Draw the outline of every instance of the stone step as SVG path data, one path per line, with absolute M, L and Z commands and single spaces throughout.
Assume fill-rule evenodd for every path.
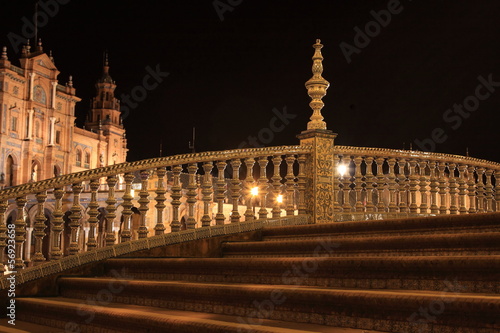
M 17 319 L 14 321 L 15 325 L 9 324 L 10 319 L 6 318 L 2 318 L 4 319 L 0 319 L 0 332 L 5 333 L 34 333 L 32 332 L 41 333 L 70 333 L 61 328 L 60 329 L 48 326 L 35 324 Z
M 281 333 L 318 332 L 347 333 L 360 333 L 364 332 L 377 333 L 377 331 L 368 331 L 357 329 L 339 328 L 303 323 L 293 323 L 284 321 L 264 319 L 255 319 L 219 314 L 210 314 L 198 312 L 171 310 L 146 306 L 115 303 L 92 304 L 84 302 L 80 299 L 75 299 L 60 297 L 53 298 L 18 298 L 19 308 L 23 310 L 21 317 L 39 324 L 49 324 L 56 329 L 29 332 L 45 333 L 52 332 L 104 332 L 108 333 L 147 332 L 211 333 L 228 332 L 244 332 L 267 333 L 274 332 Z M 28 327 L 39 329 L 45 327 L 30 323 Z
M 500 232 L 500 213 L 483 213 L 485 214 L 461 215 L 447 215 L 431 217 L 418 217 L 403 219 L 395 219 L 331 223 L 323 224 L 315 224 L 296 226 L 274 227 L 268 227 L 263 229 L 262 234 L 263 240 L 298 239 L 312 238 L 329 236 L 344 237 L 350 238 L 355 236 L 362 237 L 367 237 L 428 234 L 461 233 Z
M 377 290 L 363 290 L 324 288 L 296 285 L 273 285 L 210 283 L 193 283 L 189 282 L 137 280 L 120 281 L 110 278 L 66 278 L 59 279 L 60 294 L 65 297 L 86 300 L 94 298 L 102 302 L 111 302 L 179 310 L 240 316 L 244 318 L 256 318 L 260 315 L 268 319 L 345 327 L 362 328 L 393 331 L 401 329 L 415 331 L 416 327 L 422 328 L 422 317 L 427 315 L 435 326 L 452 327 L 500 329 L 499 313 L 500 309 L 500 295 L 466 293 L 459 285 L 454 290 L 432 291 Z M 122 316 L 128 318 L 127 312 L 116 313 L 115 323 Z M 390 314 L 391 327 L 387 329 L 388 314 Z M 109 316 L 115 312 L 111 308 Z
M 492 232 L 490 233 L 446 234 L 390 236 L 342 238 L 332 237 L 324 237 L 320 239 L 265 241 L 241 242 L 228 242 L 223 245 L 224 257 L 247 257 L 251 258 L 264 257 L 276 257 L 293 256 L 297 257 L 316 256 L 330 256 L 334 257 L 357 256 L 408 256 L 439 255 L 443 256 L 456 255 L 500 255 L 500 232 Z
M 259 284 L 295 284 L 300 281 L 300 285 L 341 288 L 377 289 L 445 290 L 452 283 L 459 284 L 470 293 L 489 293 L 500 294 L 500 255 L 495 256 L 451 256 L 447 257 L 425 256 L 403 257 L 348 257 L 338 258 L 328 257 L 282 258 L 278 261 L 273 258 L 125 258 L 107 260 L 103 265 L 105 276 L 120 278 L 126 277 L 141 280 L 244 283 Z

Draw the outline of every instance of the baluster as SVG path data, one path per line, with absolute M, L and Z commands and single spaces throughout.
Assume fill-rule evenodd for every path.
M 333 182 L 334 188 L 334 212 L 336 213 L 341 211 L 342 210 L 339 203 L 340 201 L 340 188 L 338 170 L 339 163 L 340 159 L 340 155 L 334 155 L 334 179 L 333 177 L 334 184 Z M 300 155 L 299 157 L 299 173 L 298 177 L 299 181 L 298 180 L 299 192 L 299 214 L 303 214 L 301 213 L 300 212 L 300 201 L 301 181 L 301 177 L 303 177 L 301 174 Z M 304 178 L 304 183 L 303 185 L 305 190 L 305 176 Z M 305 164 L 305 160 L 304 158 L 304 162 Z
M 410 202 L 409 209 L 410 213 L 418 213 L 417 196 L 417 187 L 419 183 L 418 181 L 419 179 L 416 173 L 416 170 L 417 162 L 414 158 L 409 161 L 409 172 L 410 170 L 409 179 L 409 184 L 410 198 L 411 204 Z
M 180 199 L 182 196 L 181 192 L 182 190 L 180 182 L 180 176 L 182 169 L 180 165 L 172 167 L 173 177 L 173 183 L 171 189 L 172 195 L 171 193 L 172 201 L 171 203 L 172 207 L 172 221 L 170 225 L 172 232 L 178 232 L 181 228 L 181 224 L 179 218 L 179 208 L 181 203 Z
M 480 167 L 476 169 L 478 177 L 477 186 L 477 210 L 480 214 L 481 213 L 485 212 L 484 201 L 484 183 L 483 176 L 485 169 L 482 167 Z
M 439 187 L 440 202 L 439 213 L 442 214 L 446 214 L 447 212 L 446 199 L 447 187 L 448 189 L 447 184 L 445 176 L 445 172 L 446 166 L 445 162 L 440 161 L 438 164 L 439 177 L 438 175 Z
M 343 157 L 343 162 L 346 168 L 345 173 L 343 179 L 343 207 L 342 205 L 343 212 L 351 212 L 352 209 L 350 201 L 350 187 L 351 183 L 350 166 L 351 159 L 348 155 Z
M 218 176 L 217 183 L 216 181 L 217 188 L 216 193 L 217 191 L 216 200 L 217 198 L 218 211 L 215 219 L 217 225 L 223 225 L 225 221 L 224 210 L 224 202 L 226 191 L 226 181 L 224 175 L 225 170 L 227 163 L 224 161 L 219 161 L 217 164 Z
M 156 170 L 157 180 L 158 178 L 158 184 L 157 188 L 155 192 L 158 195 L 154 198 L 156 202 L 155 207 L 157 210 L 157 219 L 156 224 L 154 228 L 155 232 L 155 235 L 159 235 L 164 234 L 165 227 L 163 223 L 163 212 L 166 206 L 164 202 L 165 202 L 166 198 L 165 196 L 166 190 L 164 186 L 164 179 L 166 172 L 166 167 L 158 167 Z
M 62 218 L 64 214 L 62 210 L 62 198 L 65 192 L 62 188 L 55 188 L 53 192 L 55 200 L 54 209 L 52 213 L 53 216 L 51 228 L 51 249 L 50 256 L 51 260 L 58 260 L 62 258 L 63 254 L 61 247 L 61 235 L 64 229 L 64 222 L 63 218 Z
M 6 219 L 5 214 L 8 207 L 8 203 L 6 199 L 5 201 L 0 201 L 0 276 L 4 275 L 4 274 L 6 270 L 4 264 L 6 258 L 5 257 L 5 249 L 7 246 L 7 232 Z
M 116 238 L 115 232 L 113 228 L 114 221 L 116 217 L 116 207 L 115 205 L 117 201 L 115 197 L 115 186 L 118 180 L 115 175 L 107 177 L 108 193 L 108 197 L 106 201 L 107 206 L 106 207 L 106 212 L 107 212 L 105 217 L 106 221 L 106 227 L 105 242 L 106 246 L 111 246 L 115 244 Z
M 466 204 L 467 186 L 465 178 L 465 172 L 467 168 L 467 166 L 463 164 L 459 164 L 458 166 L 459 176 L 458 185 L 459 183 L 459 213 L 462 214 L 466 214 L 467 212 Z
M 150 200 L 148 199 L 149 195 L 148 186 L 148 180 L 151 174 L 150 170 L 143 170 L 140 172 L 141 184 L 141 189 L 139 195 L 140 199 L 138 201 L 139 205 L 140 205 L 138 209 L 140 213 L 140 225 L 138 229 L 138 239 L 146 238 L 149 232 L 146 223 L 146 219 L 147 213 L 149 209 L 149 204 Z
M 240 159 L 231 160 L 231 166 L 233 169 L 233 177 L 231 180 L 231 196 L 233 207 L 231 214 L 231 223 L 241 222 L 240 221 L 241 216 L 238 209 L 239 207 L 239 201 L 241 193 L 241 182 L 239 178 L 239 171 L 242 163 Z
M 247 208 L 244 214 L 245 218 L 245 221 L 249 221 L 255 219 L 255 215 L 253 211 L 254 204 L 254 200 L 252 193 L 252 188 L 254 187 L 253 168 L 255 162 L 255 158 L 245 158 L 246 171 L 245 186 L 245 192 L 244 190 L 246 204 Z
M 470 165 L 467 169 L 468 173 L 468 183 L 467 181 L 468 189 L 469 204 L 469 208 L 468 213 L 472 214 L 477 212 L 476 205 L 476 184 L 474 176 L 475 167 Z
M 281 191 L 282 183 L 281 185 L 280 167 L 282 160 L 281 156 L 274 156 L 272 161 L 273 161 L 274 170 L 272 178 L 273 192 L 274 194 L 273 201 L 272 218 L 279 218 L 281 215 L 281 203 L 277 201 L 280 194 L 281 196 Z
M 259 185 L 260 202 L 259 219 L 263 219 L 267 218 L 268 212 L 266 208 L 267 197 L 269 186 L 267 175 L 267 170 L 266 170 L 268 163 L 268 159 L 265 155 L 259 158 L 258 163 L 260 168 Z M 305 185 L 304 188 L 305 190 Z
M 365 189 L 366 193 L 366 211 L 368 212 L 372 212 L 376 211 L 376 208 L 373 202 L 373 197 L 374 189 L 376 186 L 376 182 L 374 181 L 374 177 L 372 167 L 374 159 L 373 157 L 367 157 L 365 158 L 366 168 L 366 183 L 365 181 L 366 187 Z
M 186 201 L 188 205 L 188 216 L 186 222 L 186 229 L 193 229 L 196 227 L 195 210 L 195 205 L 197 201 L 196 197 L 197 195 L 197 188 L 196 173 L 198 168 L 196 163 L 189 163 L 188 166 L 188 170 L 189 180 L 187 188 L 187 199 Z
M 36 223 L 34 225 L 35 247 L 35 252 L 32 258 L 35 265 L 42 262 L 46 260 L 42 252 L 43 243 L 43 239 L 45 236 L 46 223 L 45 225 L 46 219 L 44 211 L 44 206 L 47 196 L 46 192 L 44 191 L 36 194 L 37 206 L 37 214 L 35 218 Z
M 431 214 L 438 214 L 439 212 L 439 208 L 437 204 L 438 202 L 438 198 L 439 186 L 438 177 L 436 177 L 436 173 L 437 163 L 438 162 L 432 161 L 429 162 L 430 174 L 430 182 L 431 204 Z
M 377 190 L 377 211 L 379 212 L 383 212 L 387 211 L 386 205 L 384 203 L 383 196 L 384 188 L 386 180 L 386 177 L 383 172 L 383 166 L 385 159 L 384 157 L 377 157 L 375 161 L 376 161 L 377 167 L 377 178 L 376 176 L 377 182 L 376 186 Z
M 286 216 L 293 216 L 295 209 L 294 205 L 295 183 L 295 177 L 293 169 L 293 165 L 295 161 L 295 155 L 287 155 L 286 158 L 287 167 L 286 182 L 285 181 L 286 187 L 287 198 L 286 211 Z
M 492 181 L 493 170 L 489 169 L 488 168 L 485 172 L 486 176 L 486 183 L 485 187 L 486 191 L 485 190 L 486 198 L 486 212 L 493 212 L 493 187 L 491 179 Z
M 14 265 L 16 270 L 25 268 L 24 260 L 23 259 L 24 245 L 26 237 L 26 225 L 24 213 L 24 209 L 26 205 L 27 201 L 26 197 L 16 197 L 17 211 L 17 217 L 14 223 L 15 227 L 15 263 Z
M 405 170 L 406 160 L 402 158 L 397 163 L 399 170 L 398 177 L 398 185 L 399 207 L 399 211 L 402 212 L 406 212 L 408 211 L 406 187 L 406 179 Z
M 204 214 L 201 220 L 202 222 L 202 227 L 210 226 L 212 219 L 210 206 L 211 208 L 212 194 L 213 192 L 212 177 L 211 173 L 213 168 L 213 162 L 206 162 L 203 164 L 204 176 L 203 174 L 202 192 L 203 198 Z
M 450 163 L 449 166 L 449 182 L 450 204 L 450 214 L 458 214 L 457 199 L 457 195 L 458 191 L 457 187 L 457 183 L 455 175 L 456 164 L 454 163 Z
M 496 208 L 496 212 L 500 212 L 500 169 L 497 169 L 495 172 L 495 185 L 496 183 L 495 190 L 495 194 Z
M 363 160 L 364 159 L 360 156 L 356 156 L 355 158 L 354 156 L 355 171 L 354 178 L 354 187 L 356 198 L 355 207 L 355 211 L 358 212 L 363 212 L 365 207 L 364 206 L 362 199 L 363 185 L 363 176 L 361 172 L 361 164 Z
M 427 205 L 428 199 L 428 189 L 427 191 L 428 178 L 426 175 L 426 171 L 427 161 L 419 161 L 418 165 L 419 165 L 420 178 L 419 189 L 421 196 L 420 213 L 423 214 L 427 214 L 428 210 L 428 203 Z
M 70 221 L 69 225 L 71 233 L 70 232 L 69 255 L 73 255 L 77 254 L 80 250 L 79 242 L 80 230 L 80 221 L 82 217 L 81 211 L 80 200 L 80 195 L 83 189 L 82 183 L 76 183 L 72 185 L 73 197 L 73 203 L 71 209 L 70 208 L 71 213 L 69 217 Z
M 122 213 L 123 221 L 120 236 L 120 241 L 123 243 L 131 240 L 132 236 L 131 225 L 131 220 L 133 212 L 131 209 L 133 206 L 132 202 L 133 198 L 131 194 L 132 188 L 132 183 L 135 177 L 133 173 L 127 173 L 124 175 L 125 187 L 125 192 L 122 198 L 123 200 L 122 206 L 123 208 Z
M 97 199 L 97 192 L 100 186 L 99 179 L 91 179 L 90 183 L 91 195 L 90 202 L 88 206 L 89 210 L 88 213 L 89 217 L 88 221 L 89 225 L 89 232 L 87 242 L 87 251 L 93 250 L 97 247 L 97 243 L 96 238 L 98 221 L 97 217 L 99 214 L 98 210 L 99 206 Z M 125 207 L 125 202 L 123 203 L 124 207 Z
M 396 186 L 397 186 L 395 170 L 396 160 L 396 159 L 392 157 L 388 159 L 389 171 L 388 181 L 389 187 L 390 197 L 389 208 L 389 212 L 397 212 L 399 209 L 396 203 Z

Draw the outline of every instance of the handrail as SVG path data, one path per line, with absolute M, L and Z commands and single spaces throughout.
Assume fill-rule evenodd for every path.
M 312 151 L 311 146 L 283 146 L 256 148 L 238 149 L 222 151 L 212 151 L 197 153 L 185 154 L 181 154 L 165 157 L 154 158 L 131 162 L 127 162 L 64 175 L 32 183 L 23 184 L 0 190 L 0 201 L 39 192 L 45 191 L 50 189 L 62 187 L 88 180 L 117 175 L 118 174 L 126 173 L 161 167 L 200 162 L 207 162 L 221 160 L 227 160 L 237 158 L 244 158 L 250 156 L 254 157 L 289 154 L 306 154 Z
M 468 164 L 473 163 L 477 166 L 491 168 L 496 170 L 500 170 L 500 163 L 482 159 L 458 155 L 452 154 L 419 151 L 395 149 L 368 147 L 342 146 L 334 146 L 335 154 L 367 155 L 400 158 L 416 158 L 424 160 L 442 161 L 451 163 Z

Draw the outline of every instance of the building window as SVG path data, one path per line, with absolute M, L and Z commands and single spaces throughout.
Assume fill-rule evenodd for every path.
M 17 132 L 17 124 L 18 118 L 14 116 L 12 116 L 11 119 L 11 131 L 16 132 Z
M 14 161 L 13 157 L 9 155 L 7 159 L 6 166 L 5 171 L 6 169 L 5 178 L 5 186 L 13 186 L 14 184 Z
M 85 156 L 84 165 L 85 168 L 89 168 L 90 164 L 90 154 L 89 152 L 85 152 Z
M 55 143 L 57 144 L 61 144 L 61 131 L 57 130 L 55 134 Z
M 77 150 L 76 157 L 76 166 L 79 166 L 79 168 L 82 164 L 82 152 L 81 150 Z

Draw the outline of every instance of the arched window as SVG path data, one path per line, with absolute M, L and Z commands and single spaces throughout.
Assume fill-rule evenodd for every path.
M 54 165 L 53 169 L 54 177 L 56 177 L 60 176 L 61 172 L 60 173 L 60 168 L 56 165 Z
M 82 152 L 79 148 L 76 153 L 76 166 L 79 166 L 79 168 L 82 164 Z
M 87 152 L 85 152 L 85 157 L 84 164 L 85 168 L 89 168 L 90 166 L 90 154 L 87 150 Z
M 14 184 L 14 159 L 9 155 L 6 162 L 5 175 L 5 186 L 13 186 Z

